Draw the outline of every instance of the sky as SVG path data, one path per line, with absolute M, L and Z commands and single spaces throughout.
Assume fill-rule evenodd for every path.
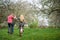
M 23 1 L 27 1 L 29 3 L 33 4 L 33 2 L 31 1 L 34 1 L 36 4 L 38 1 L 38 0 L 21 0 Z M 13 2 L 17 2 L 19 0 L 10 0 Z

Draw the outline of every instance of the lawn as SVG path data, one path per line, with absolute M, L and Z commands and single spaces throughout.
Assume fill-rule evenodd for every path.
M 12 34 L 8 34 L 7 31 L 8 31 L 7 28 L 2 28 L 4 29 L 0 29 L 0 40 L 60 40 L 60 28 L 55 29 L 57 28 L 48 28 L 44 29 L 43 27 L 43 29 L 39 28 L 34 28 L 36 29 L 30 28 L 24 28 L 24 32 L 22 37 L 19 36 L 19 29 L 18 28 L 14 28 L 14 33 Z

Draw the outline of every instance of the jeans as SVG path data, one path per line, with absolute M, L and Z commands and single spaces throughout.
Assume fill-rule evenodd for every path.
M 8 23 L 8 33 L 13 33 L 14 31 L 14 24 L 12 23 Z

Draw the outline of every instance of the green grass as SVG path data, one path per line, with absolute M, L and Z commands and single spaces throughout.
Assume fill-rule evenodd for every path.
M 19 36 L 19 29 L 18 28 L 14 28 L 14 33 L 12 34 L 8 34 L 7 31 L 8 31 L 7 28 L 3 28 L 5 29 L 0 29 L 0 40 L 60 40 L 60 28 L 57 29 L 53 28 L 48 28 L 44 29 L 38 28 L 34 29 L 30 28 L 32 29 L 28 28 L 26 28 L 25 27 L 24 32 L 22 37 Z

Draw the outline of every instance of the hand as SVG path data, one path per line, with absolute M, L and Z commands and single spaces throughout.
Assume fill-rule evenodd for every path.
M 15 19 L 17 19 L 15 15 L 14 18 Z

